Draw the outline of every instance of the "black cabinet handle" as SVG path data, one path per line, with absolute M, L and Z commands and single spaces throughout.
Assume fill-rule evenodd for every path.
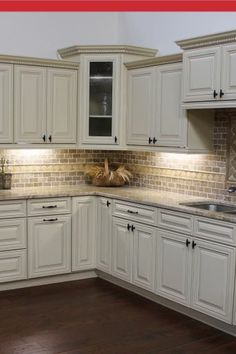
M 42 138 L 45 143 L 46 139 L 46 137 L 45 133 L 42 137 Z
M 134 225 L 131 226 L 131 231 L 133 232 L 135 229 Z
M 186 247 L 188 247 L 191 242 L 187 239 L 186 240 Z
M 158 141 L 157 140 L 154 136 L 153 140 L 153 144 L 154 144 Z
M 127 212 L 131 214 L 138 214 L 138 211 L 133 211 L 128 209 Z
M 222 89 L 220 89 L 220 97 L 221 99 L 224 95 L 224 93 Z
M 116 135 L 114 138 L 115 143 L 117 143 L 118 139 Z
M 215 99 L 218 95 L 218 94 L 215 89 L 213 92 L 213 96 Z
M 194 249 L 197 244 L 193 241 L 192 242 L 192 249 Z
M 52 142 L 52 135 L 50 135 L 48 139 L 49 139 L 50 143 Z
M 43 219 L 44 222 L 53 222 L 58 220 L 58 218 L 55 218 L 51 219 Z
M 129 231 L 131 229 L 131 225 L 129 224 L 127 224 L 127 230 Z
M 108 208 L 109 207 L 111 203 L 110 201 L 109 203 L 108 199 L 106 204 Z
M 51 205 L 47 206 L 42 206 L 43 209 L 48 209 L 57 208 L 57 205 Z
M 148 141 L 150 145 L 152 142 L 152 140 L 149 136 L 149 140 Z

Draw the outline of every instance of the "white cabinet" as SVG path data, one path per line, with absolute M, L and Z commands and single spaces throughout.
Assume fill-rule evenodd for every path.
M 14 76 L 14 115 L 15 135 L 14 139 L 16 143 L 76 143 L 76 138 L 77 101 L 77 71 L 71 69 L 53 68 L 25 65 L 15 65 Z
M 129 282 L 131 281 L 132 263 L 133 233 L 128 230 L 128 221 L 121 219 L 113 217 L 112 243 L 112 274 L 116 277 Z
M 95 198 L 87 196 L 89 197 L 77 197 L 73 198 L 72 203 L 72 271 L 91 269 L 95 268 L 95 229 L 96 225 Z
M 134 70 L 130 70 L 128 73 L 128 98 L 127 102 L 128 106 L 127 111 L 127 143 L 134 145 L 148 145 L 152 135 L 153 135 L 155 118 L 155 67 L 150 68 L 142 68 Z
M 0 283 L 3 282 L 15 281 L 22 280 L 27 278 L 27 257 L 26 250 L 16 250 L 12 251 L 0 252 Z
M 193 251 L 193 275 L 192 292 L 191 307 L 199 311 L 228 323 L 231 323 L 232 319 L 233 299 L 235 268 L 235 250 L 232 248 L 216 244 L 217 243 L 210 243 L 202 241 L 196 239 L 195 241 L 196 245 Z
M 97 240 L 96 249 L 96 255 L 97 269 L 101 270 L 110 274 L 111 270 L 111 247 L 112 225 L 112 215 L 111 211 L 112 207 L 112 201 L 106 198 L 101 197 L 97 199 L 97 224 L 96 231 L 97 229 L 96 236 Z
M 156 251 L 155 253 L 156 230 L 154 227 L 151 227 L 137 223 L 132 224 L 133 228 L 133 258 L 132 283 L 138 286 L 150 291 L 154 291 L 154 282 L 155 262 L 156 256 L 155 258 Z
M 47 84 L 46 82 L 47 78 L 46 69 L 41 67 L 33 66 L 15 65 L 14 72 L 14 129 L 15 135 L 14 140 L 18 143 L 24 142 L 35 143 L 42 143 L 44 142 L 43 138 L 46 137 L 46 103 L 47 97 L 46 88 Z
M 236 44 L 232 44 L 230 45 L 224 45 L 222 48 L 222 57 L 221 78 L 221 87 L 223 91 L 224 95 L 223 95 L 222 99 L 227 100 L 236 99 Z
M 182 64 L 182 63 L 169 64 L 144 68 L 133 69 L 128 71 L 128 83 L 127 136 L 127 144 L 132 145 L 164 146 L 169 147 L 182 147 L 186 145 L 187 141 L 187 120 L 185 111 L 182 110 L 181 105 Z
M 13 143 L 13 65 L 4 64 L 0 64 L 0 143 Z
M 76 70 L 61 69 L 55 68 L 53 69 L 48 69 L 48 76 L 47 91 L 48 95 L 47 110 L 47 136 L 50 142 L 55 143 L 76 143 L 76 136 L 77 104 L 77 74 Z
M 162 296 L 179 303 L 189 306 L 190 302 L 191 276 L 191 249 L 190 249 L 192 240 L 191 237 L 169 232 L 164 230 L 158 230 L 156 254 L 157 263 L 156 267 L 157 275 L 156 273 L 157 285 L 156 291 L 158 295 Z
M 26 218 L 16 218 L 12 219 L 0 220 L 0 251 L 19 249 L 27 248 L 26 247 Z
M 49 215 L 44 217 L 32 217 L 28 219 L 28 257 L 29 277 L 32 278 L 67 273 L 71 272 L 71 215 L 57 215 L 51 216 Z

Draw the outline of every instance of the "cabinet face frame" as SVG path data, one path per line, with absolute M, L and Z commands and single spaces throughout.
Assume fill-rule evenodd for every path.
M 9 64 L 2 64 L 1 62 L 0 67 L 0 123 L 0 143 L 13 143 L 13 65 Z
M 81 76 L 79 93 L 80 101 L 80 115 L 82 135 L 80 141 L 81 139 L 82 144 L 116 145 L 119 144 L 120 139 L 119 134 L 120 106 L 121 94 L 120 96 L 121 82 L 120 78 L 121 74 L 121 60 L 119 55 L 82 55 L 81 58 Z M 112 98 L 112 136 L 89 136 L 89 85 L 90 63 L 93 62 L 113 62 Z M 115 137 L 117 137 L 117 142 L 115 142 Z

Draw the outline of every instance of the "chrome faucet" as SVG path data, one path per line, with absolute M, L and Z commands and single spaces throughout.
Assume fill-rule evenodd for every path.
M 229 192 L 227 193 L 232 193 L 236 192 L 236 186 L 233 186 L 229 187 L 227 191 Z

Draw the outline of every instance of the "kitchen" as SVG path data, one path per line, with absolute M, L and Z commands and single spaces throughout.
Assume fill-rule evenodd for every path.
M 151 46 L 153 35 L 143 44 L 132 37 L 126 15 L 113 13 L 89 14 L 12 14 L 1 16 L 19 25 L 26 22 L 21 34 L 30 29 L 36 31 L 31 49 L 26 39 L 19 39 L 18 55 L 13 50 L 13 45 L 4 44 L 0 58 L 0 97 L 2 109 L 0 113 L 0 136 L 2 163 L 2 189 L 0 193 L 0 303 L 4 305 L 3 314 L 0 353 L 137 353 L 187 353 L 196 347 L 198 351 L 208 348 L 213 353 L 235 352 L 236 327 L 235 268 L 236 224 L 235 207 L 236 195 L 231 187 L 236 186 L 235 165 L 235 142 L 236 86 L 234 80 L 236 48 L 236 32 L 230 24 L 231 14 L 208 14 L 216 30 L 207 31 L 204 27 L 188 36 L 166 35 L 167 46 Z M 112 170 L 123 166 L 133 174 L 128 185 L 121 187 L 91 185 L 91 180 L 85 172 L 87 168 L 96 165 L 102 167 L 106 157 Z M 101 45 L 101 33 L 88 32 L 83 40 L 78 40 L 78 32 L 72 29 L 82 19 L 83 36 L 88 26 L 86 19 L 94 22 L 94 27 L 104 32 L 104 41 Z M 182 21 L 181 14 L 153 14 L 141 14 L 150 21 L 162 17 L 163 24 L 167 17 Z M 55 24 L 55 32 L 63 22 L 62 38 L 46 27 Z M 137 24 L 141 15 L 130 14 L 130 24 Z M 188 14 L 189 20 L 198 21 L 200 14 Z M 219 19 L 227 21 L 228 29 L 218 25 Z M 126 24 L 127 34 L 120 32 L 121 23 Z M 181 30 L 186 34 L 192 31 L 185 25 Z M 11 180 L 11 190 L 7 182 L 7 175 Z M 27 23 L 31 15 L 35 23 Z M 57 40 L 50 46 L 53 35 Z M 108 24 L 112 31 L 105 31 Z

